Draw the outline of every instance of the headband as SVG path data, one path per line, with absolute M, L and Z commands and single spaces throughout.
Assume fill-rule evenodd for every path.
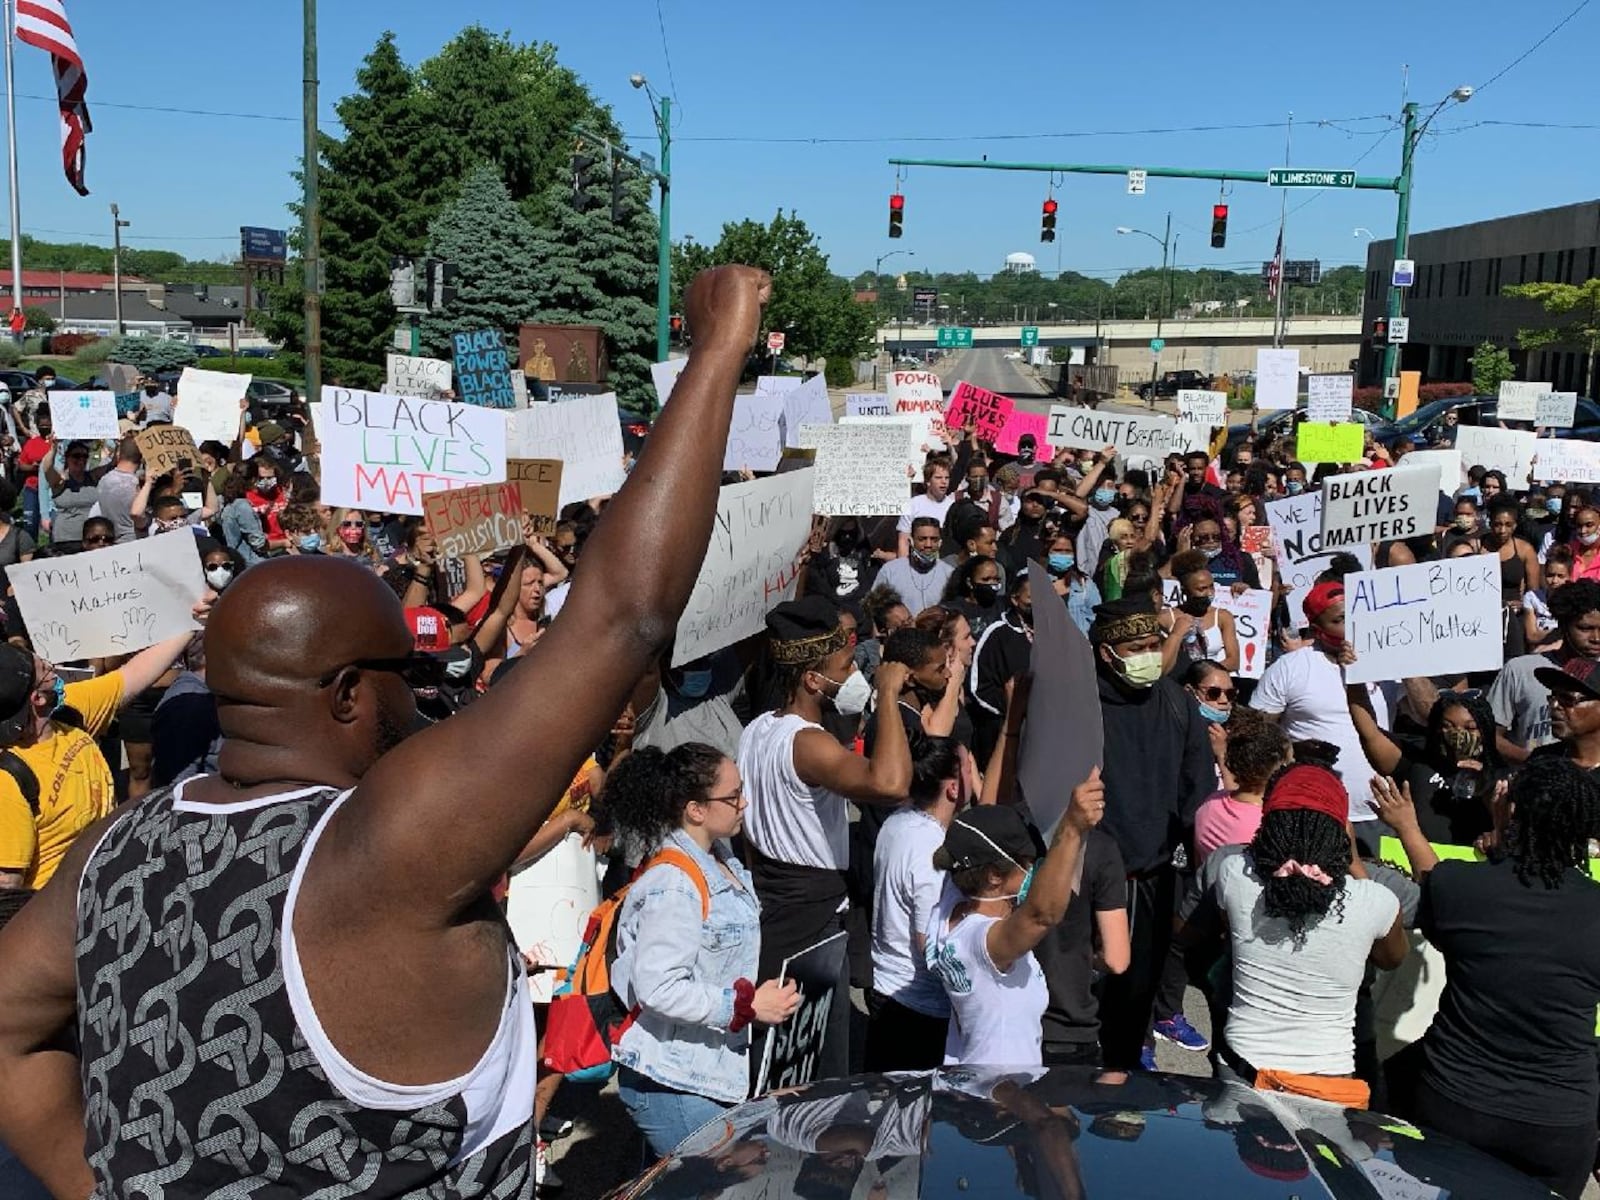
M 775 664 L 789 666 L 813 663 L 834 653 L 849 644 L 849 634 L 841 624 L 827 632 L 796 639 L 771 639 L 771 650 Z
M 1157 616 L 1152 613 L 1135 613 L 1106 620 L 1098 620 L 1091 626 L 1090 637 L 1095 644 L 1113 644 L 1151 636 L 1159 633 L 1160 628 Z

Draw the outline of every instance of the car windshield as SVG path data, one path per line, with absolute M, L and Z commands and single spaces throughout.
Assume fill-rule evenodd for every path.
M 1410 435 L 1430 426 L 1454 406 L 1459 407 L 1459 401 L 1448 399 L 1434 401 L 1420 407 L 1412 413 L 1396 422 L 1395 429 L 1400 435 Z

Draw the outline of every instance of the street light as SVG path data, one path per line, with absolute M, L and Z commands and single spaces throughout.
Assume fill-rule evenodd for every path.
M 652 172 L 660 187 L 660 207 L 658 237 L 657 335 L 657 361 L 666 361 L 669 353 L 670 319 L 670 179 L 671 117 L 670 98 L 656 94 L 643 74 L 635 73 L 628 78 L 633 89 L 644 91 L 650 103 L 658 132 L 659 156 L 656 169 Z
M 1353 231 L 1352 236 L 1358 238 L 1364 236 L 1371 240 L 1375 240 L 1375 236 L 1372 231 L 1364 227 L 1356 227 Z
M 1170 277 L 1169 264 L 1172 239 L 1171 228 L 1171 212 L 1166 217 L 1165 236 L 1159 237 L 1147 231 L 1125 226 L 1115 227 L 1118 235 L 1140 234 L 1149 238 L 1162 247 L 1162 288 L 1163 298 L 1157 310 L 1155 341 L 1160 342 L 1164 313 L 1170 288 Z M 1159 374 L 1160 350 L 1153 350 L 1153 358 L 1150 393 L 1147 404 L 1153 409 L 1155 398 L 1156 384 Z
M 897 255 L 915 257 L 915 252 L 907 250 L 894 250 L 876 257 L 871 286 L 876 290 L 882 262 Z M 898 354 L 904 356 L 904 297 L 901 295 L 898 306 Z M 877 385 L 878 362 L 874 359 L 874 390 Z
M 113 202 L 110 206 L 110 212 L 113 218 L 114 245 L 113 268 L 114 306 L 114 317 L 118 335 L 122 336 L 126 333 L 123 313 L 120 263 L 121 247 L 121 231 L 132 224 L 127 220 L 121 219 L 119 206 Z

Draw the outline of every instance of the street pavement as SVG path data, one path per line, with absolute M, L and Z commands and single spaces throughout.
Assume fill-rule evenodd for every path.
M 942 382 L 949 387 L 962 380 L 987 390 L 1015 397 L 1048 397 L 1049 387 L 1029 368 L 1019 361 L 1007 359 L 1004 351 L 997 349 L 976 349 L 957 352 L 943 362 L 939 369 Z

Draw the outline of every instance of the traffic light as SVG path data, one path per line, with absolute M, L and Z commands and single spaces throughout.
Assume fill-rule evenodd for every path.
M 1040 241 L 1046 243 L 1054 242 L 1056 238 L 1056 230 L 1058 203 L 1052 198 L 1048 198 L 1043 202 Z
M 597 161 L 596 155 L 584 153 L 575 153 L 571 160 L 573 179 L 574 206 L 580 213 L 588 207 L 587 191 L 590 181 L 590 174 Z
M 888 237 L 893 238 L 899 238 L 903 236 L 904 198 L 903 194 L 896 192 L 889 197 L 889 224 Z
M 623 160 L 618 157 L 613 159 L 611 167 L 611 214 L 613 223 L 619 225 L 622 221 L 622 207 L 624 192 L 624 180 L 622 170 Z
M 1221 249 L 1225 247 L 1226 240 L 1228 213 L 1228 206 L 1224 204 L 1215 204 L 1213 208 L 1213 217 L 1210 244 L 1213 249 Z
M 1372 341 L 1374 345 L 1382 346 L 1388 344 L 1388 316 L 1379 316 L 1373 319 L 1372 328 Z

